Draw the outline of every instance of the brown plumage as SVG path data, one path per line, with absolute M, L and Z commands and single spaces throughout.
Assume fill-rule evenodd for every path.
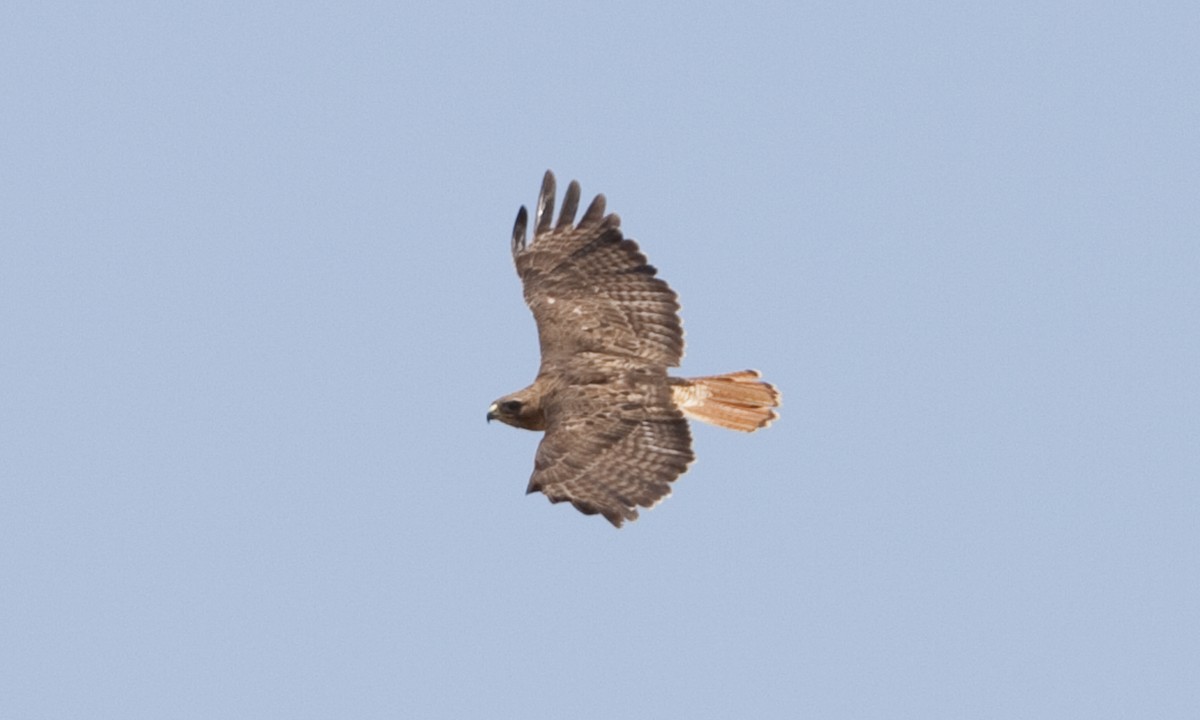
M 553 502 L 569 501 L 584 514 L 603 514 L 615 527 L 638 517 L 637 507 L 652 507 L 671 493 L 671 484 L 694 459 L 687 417 L 748 433 L 775 420 L 780 394 L 751 370 L 693 379 L 668 377 L 667 368 L 679 366 L 684 347 L 677 296 L 648 263 L 635 242 L 622 236 L 619 215 L 605 213 L 605 197 L 598 194 L 576 225 L 581 186 L 570 182 L 556 224 L 553 219 L 556 191 L 554 174 L 546 172 L 538 202 L 532 243 L 525 243 L 529 216 L 524 206 L 519 210 L 512 237 L 512 252 L 527 302 L 537 322 L 542 358 L 538 375 L 531 386 L 495 401 L 487 416 L 520 428 L 544 431 L 527 492 L 541 491 Z

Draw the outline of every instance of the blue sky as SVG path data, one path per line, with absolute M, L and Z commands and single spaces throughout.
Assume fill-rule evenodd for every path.
M 466 717 L 1187 718 L 1200 706 L 1200 331 L 1200 11 L 1194 3 L 805 3 L 681 4 L 461 3 L 5 3 L 0 21 L 0 717 L 189 718 Z M 483 421 L 490 400 L 528 384 L 537 366 L 536 336 L 508 252 L 516 208 L 533 203 L 545 168 L 601 193 L 681 297 L 689 345 L 683 375 L 757 367 L 785 393 L 782 420 L 752 436 L 694 427 L 697 461 L 666 502 L 623 531 L 524 493 L 538 436 Z

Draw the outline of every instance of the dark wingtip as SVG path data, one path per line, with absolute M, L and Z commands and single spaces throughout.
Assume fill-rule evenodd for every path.
M 621 529 L 626 521 L 636 521 L 638 518 L 638 512 L 632 509 L 628 509 L 623 513 L 611 509 L 603 512 L 604 517 L 617 529 Z
M 606 197 L 602 194 L 598 194 L 591 203 L 579 223 L 580 227 L 592 225 L 597 223 L 603 219 L 606 207 Z
M 569 184 L 565 194 L 558 221 L 557 228 L 565 228 L 570 226 L 574 221 L 578 207 L 581 194 L 581 189 L 580 184 L 573 179 Z
M 521 206 L 518 212 L 514 225 L 512 239 L 512 250 L 514 254 L 524 249 L 526 244 L 526 231 L 528 219 L 528 214 L 525 206 Z
M 544 176 L 538 202 L 534 233 L 535 237 L 549 230 L 551 226 L 556 193 L 556 184 L 555 177 L 551 170 L 547 170 Z

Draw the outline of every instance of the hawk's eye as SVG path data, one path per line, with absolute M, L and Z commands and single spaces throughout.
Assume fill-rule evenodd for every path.
M 522 402 L 513 400 L 502 403 L 501 408 L 505 413 L 519 413 L 522 407 Z

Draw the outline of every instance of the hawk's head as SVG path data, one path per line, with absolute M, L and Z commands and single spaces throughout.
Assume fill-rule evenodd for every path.
M 545 419 L 538 400 L 528 389 L 501 398 L 492 403 L 487 412 L 487 421 L 497 420 L 515 427 L 532 430 L 545 430 Z

